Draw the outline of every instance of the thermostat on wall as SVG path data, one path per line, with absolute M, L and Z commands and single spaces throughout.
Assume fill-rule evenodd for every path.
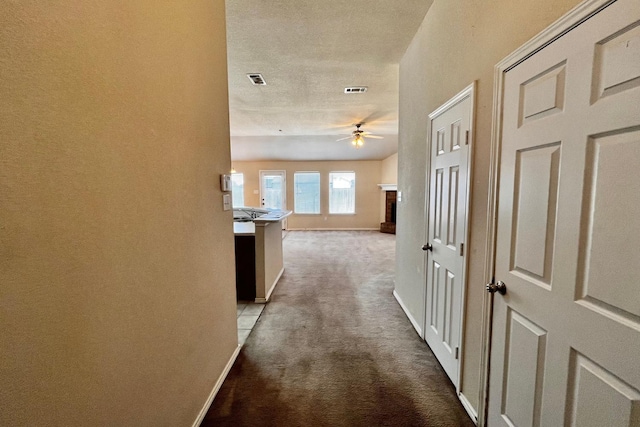
M 221 181 L 221 191 L 226 192 L 232 191 L 231 180 L 231 175 L 229 174 L 222 174 L 220 179 Z

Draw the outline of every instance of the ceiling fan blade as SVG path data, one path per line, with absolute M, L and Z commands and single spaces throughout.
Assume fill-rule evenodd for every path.
M 351 136 L 349 136 L 335 140 L 337 141 L 341 141 L 353 138 L 353 136 L 349 135 Z
M 360 120 L 360 123 L 367 123 L 376 122 L 391 116 L 393 116 L 393 112 L 391 111 L 375 111 L 364 117 Z
M 384 139 L 384 137 L 376 135 L 372 135 L 368 134 L 370 135 L 365 134 L 364 136 L 363 134 L 364 138 L 379 139 Z

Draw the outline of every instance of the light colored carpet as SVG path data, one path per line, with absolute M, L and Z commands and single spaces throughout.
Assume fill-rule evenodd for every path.
M 376 232 L 295 231 L 289 233 L 284 241 L 285 272 L 232 369 L 201 426 L 474 426 L 456 397 L 453 387 L 426 344 L 418 336 L 392 295 L 394 286 L 395 236 Z

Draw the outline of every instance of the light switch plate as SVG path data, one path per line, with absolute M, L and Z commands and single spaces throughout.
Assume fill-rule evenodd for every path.
M 402 198 L 402 193 L 401 191 L 397 191 L 397 202 L 401 202 Z
M 223 194 L 223 210 L 226 211 L 230 210 L 231 208 L 231 195 L 229 194 Z

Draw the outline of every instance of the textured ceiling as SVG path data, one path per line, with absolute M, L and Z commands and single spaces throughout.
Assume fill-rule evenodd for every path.
M 306 160 L 383 159 L 397 151 L 398 106 L 398 64 L 433 0 L 226 0 L 232 160 Z M 368 139 L 361 149 L 355 150 L 348 140 L 336 142 L 338 138 L 345 136 L 355 129 L 352 124 L 366 121 L 362 130 L 385 136 L 382 140 Z M 254 86 L 247 77 L 247 73 L 262 73 L 267 86 Z M 368 92 L 361 94 L 343 94 L 346 86 L 368 86 Z

